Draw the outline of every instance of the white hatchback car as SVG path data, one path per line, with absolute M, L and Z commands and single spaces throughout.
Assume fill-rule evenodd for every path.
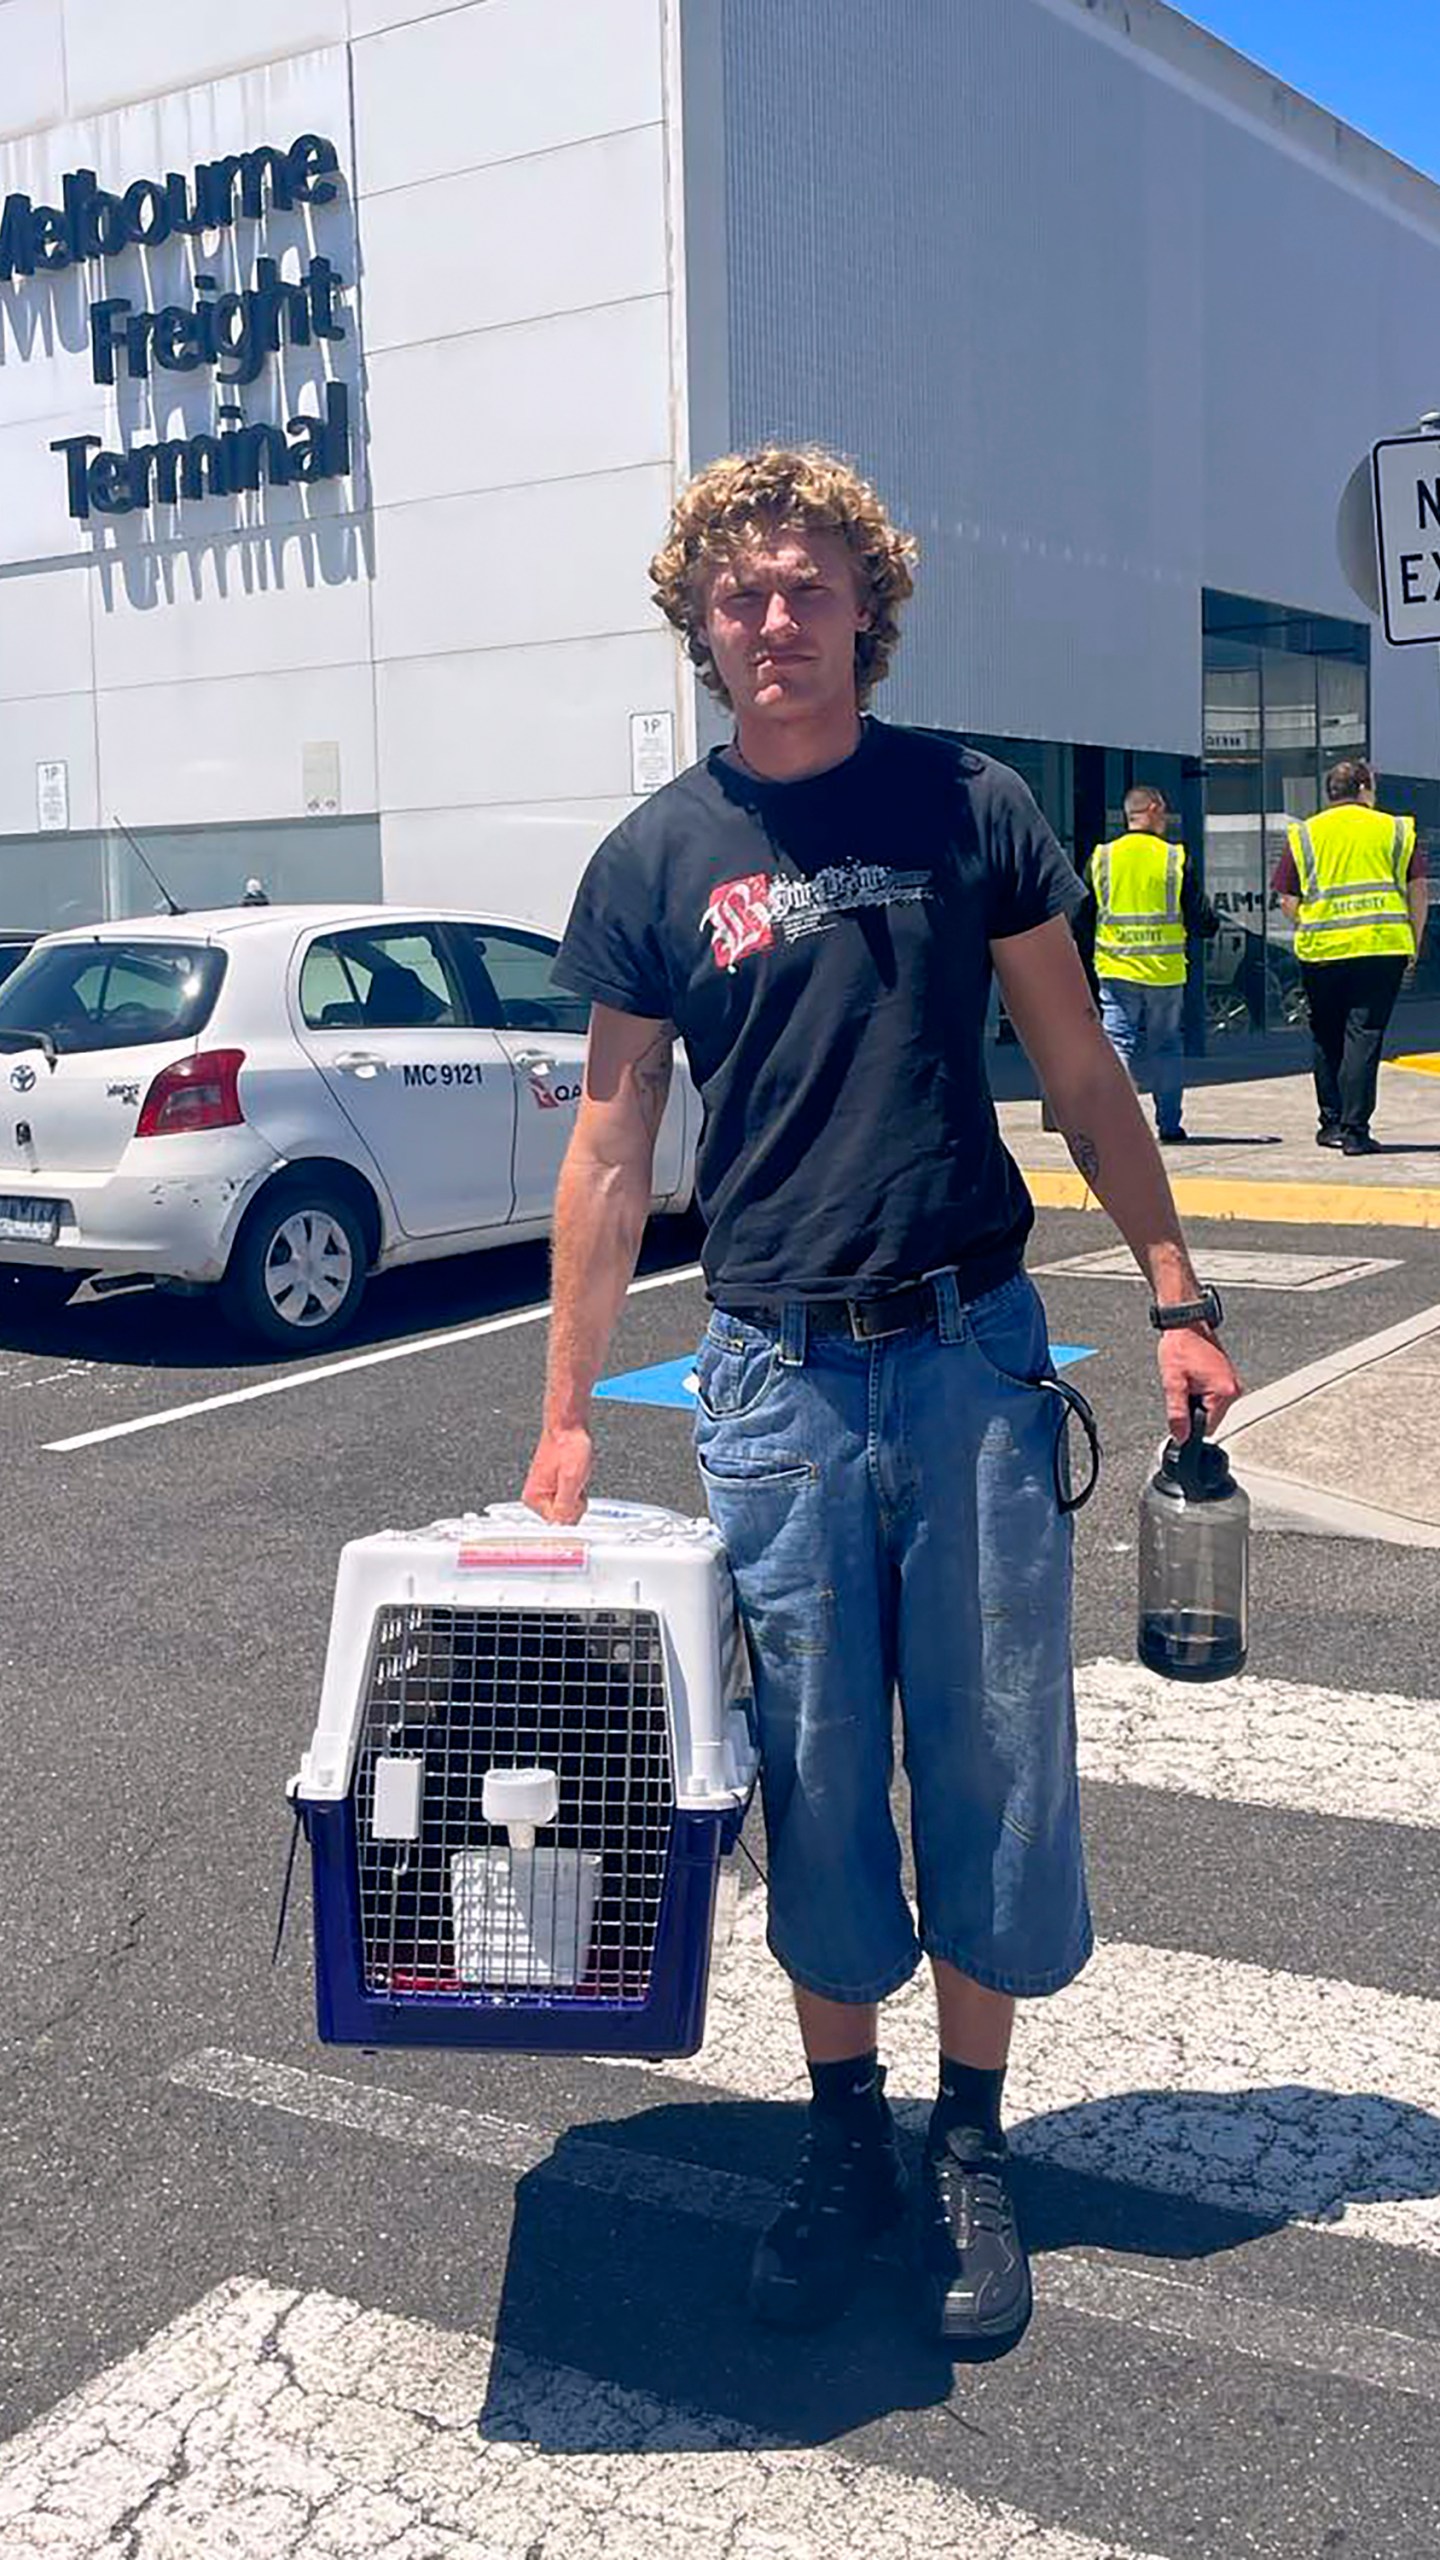
M 274 906 L 130 919 L 43 938 L 0 989 L 0 1279 L 31 1299 L 63 1299 L 83 1276 L 147 1275 L 170 1285 L 217 1288 L 228 1317 L 271 1342 L 304 1348 L 336 1336 L 352 1318 L 369 1272 L 545 1234 L 583 1077 L 587 1004 L 553 983 L 554 939 L 523 922 L 392 908 Z M 690 1204 L 700 1107 L 681 1056 L 656 1148 L 654 1210 L 680 1212 Z

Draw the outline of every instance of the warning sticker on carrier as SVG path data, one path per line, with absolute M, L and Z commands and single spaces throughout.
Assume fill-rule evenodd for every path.
M 584 1570 L 588 1560 L 585 1545 L 551 1541 L 507 1542 L 468 1542 L 459 1547 L 457 1561 L 460 1568 L 501 1570 L 522 1569 L 557 1570 Z

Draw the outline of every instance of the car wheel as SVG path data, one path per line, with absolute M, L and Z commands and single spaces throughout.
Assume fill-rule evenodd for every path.
M 80 1275 L 73 1271 L 46 1266 L 11 1264 L 0 1266 L 0 1306 L 7 1306 L 18 1312 L 37 1314 L 57 1310 L 67 1304 L 75 1289 Z
M 293 1183 L 272 1188 L 252 1207 L 237 1239 L 221 1291 L 222 1310 L 237 1328 L 288 1348 L 310 1348 L 336 1338 L 351 1321 L 364 1288 L 368 1258 L 360 1218 L 342 1193 L 324 1186 Z

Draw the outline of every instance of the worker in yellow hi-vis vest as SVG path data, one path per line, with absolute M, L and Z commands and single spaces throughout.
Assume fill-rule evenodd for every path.
M 1095 907 L 1094 961 L 1105 1033 L 1132 1077 L 1142 1044 L 1148 1052 L 1157 1131 L 1162 1144 L 1184 1143 L 1182 1031 L 1189 934 L 1213 935 L 1219 921 L 1202 892 L 1184 845 L 1167 841 L 1168 807 L 1163 793 L 1153 784 L 1138 782 L 1124 795 L 1125 834 L 1094 849 L 1088 874 Z
M 1296 923 L 1295 949 L 1310 1016 L 1318 1113 L 1317 1144 L 1358 1156 L 1376 1151 L 1370 1132 L 1384 1035 L 1404 977 L 1415 961 L 1427 918 L 1428 890 L 1413 817 L 1392 815 L 1377 808 L 1374 772 L 1363 758 L 1346 758 L 1326 775 L 1326 809 L 1288 828 L 1288 847 L 1271 880 L 1285 911 Z

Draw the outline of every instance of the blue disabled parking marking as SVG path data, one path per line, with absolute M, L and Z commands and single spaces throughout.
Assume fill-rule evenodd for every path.
M 695 1354 L 691 1352 L 683 1357 L 618 1375 L 600 1382 L 595 1389 L 596 1396 L 635 1403 L 691 1409 L 695 1401 Z
M 682 1357 L 616 1375 L 600 1382 L 593 1392 L 604 1399 L 691 1411 L 696 1398 L 695 1353 L 689 1353 Z M 1052 1346 L 1052 1358 L 1059 1369 L 1095 1356 L 1095 1347 L 1060 1344 Z

